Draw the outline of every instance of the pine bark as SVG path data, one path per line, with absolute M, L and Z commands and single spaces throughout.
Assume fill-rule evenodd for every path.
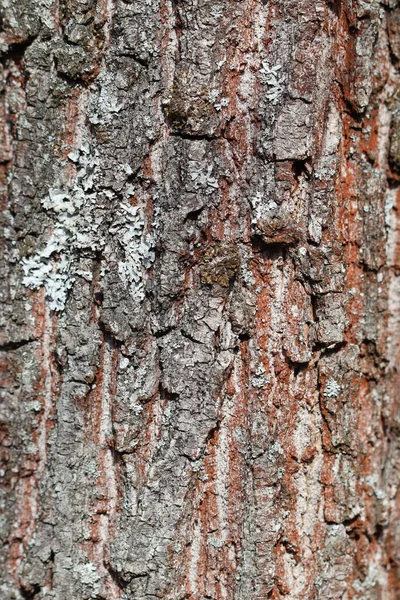
M 1 27 L 1 121 L 0 178 L 2 205 L 1 430 L 1 599 L 124 600 L 395 600 L 400 598 L 400 362 L 400 91 L 400 5 L 395 0 L 3 0 Z

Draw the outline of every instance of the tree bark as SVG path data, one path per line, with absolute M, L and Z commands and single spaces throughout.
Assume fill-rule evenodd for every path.
M 2 473 L 1 534 L 3 563 L 0 590 L 3 599 L 274 600 L 400 599 L 400 458 L 399 429 L 400 243 L 398 213 L 400 206 L 400 5 L 393 0 L 4 0 L 2 11 L 1 149 L 2 239 Z

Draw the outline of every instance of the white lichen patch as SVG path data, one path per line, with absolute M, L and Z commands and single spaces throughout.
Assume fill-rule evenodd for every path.
M 79 150 L 70 153 L 69 158 L 77 167 L 76 178 L 69 189 L 51 189 L 48 194 L 42 201 L 42 205 L 55 221 L 53 230 L 45 246 L 34 256 L 22 259 L 22 266 L 24 273 L 23 284 L 31 289 L 45 288 L 50 308 L 56 311 L 63 310 L 70 289 L 77 275 L 88 279 L 87 273 L 83 275 L 76 265 L 80 250 L 98 251 L 104 249 L 105 241 L 98 231 L 104 219 L 92 210 L 96 207 L 98 194 L 94 191 L 97 171 L 99 166 L 98 151 L 91 152 L 88 144 L 84 143 Z M 145 223 L 139 207 L 133 207 L 127 201 L 122 203 L 109 230 L 111 234 L 115 235 L 124 256 L 118 263 L 118 270 L 121 280 L 125 283 L 133 297 L 140 302 L 144 297 L 143 275 L 154 259 L 151 236 L 144 233 Z M 109 190 L 103 190 L 103 194 L 111 201 L 115 194 Z M 131 191 L 128 185 L 127 197 Z
M 198 189 L 205 188 L 205 192 L 209 195 L 214 191 L 218 189 L 218 182 L 216 178 L 212 176 L 213 166 L 209 165 L 206 172 L 200 169 L 191 172 L 190 175 L 191 179 L 194 183 L 195 188 Z
M 283 449 L 281 445 L 278 441 L 275 440 L 270 446 L 268 450 L 268 455 L 272 461 L 273 459 L 274 461 L 274 457 L 285 455 Z
M 208 98 L 211 103 L 215 103 L 219 96 L 219 91 L 216 89 L 214 89 L 210 91 L 208 95 Z
M 203 465 L 201 460 L 198 460 L 193 462 L 192 467 L 193 472 L 197 473 L 198 472 L 203 469 Z
M 125 259 L 118 261 L 118 272 L 123 282 L 129 287 L 132 297 L 139 301 L 143 300 L 145 295 L 143 278 L 144 270 L 150 267 L 154 260 L 154 252 L 152 248 L 154 244 L 153 238 L 150 234 L 146 235 L 144 231 L 145 223 L 140 207 L 136 206 L 132 206 L 127 203 L 122 203 L 118 211 L 115 219 L 109 230 L 111 234 L 115 236 L 119 243 L 125 255 Z
M 125 357 L 122 357 L 119 364 L 119 369 L 122 371 L 126 370 L 128 367 L 130 363 L 130 362 L 129 358 Z
M 133 404 L 131 408 L 132 408 L 132 412 L 137 416 L 140 415 L 143 411 L 143 407 L 141 405 L 137 404 Z
M 221 109 L 228 106 L 230 101 L 229 98 L 223 97 L 219 102 L 215 103 L 214 102 L 214 107 L 217 111 L 217 112 L 221 111 Z
M 257 191 L 250 199 L 250 201 L 253 211 L 252 222 L 255 223 L 269 212 L 279 207 L 278 205 L 274 200 L 270 199 L 261 191 Z
M 250 268 L 248 264 L 245 263 L 241 265 L 241 278 L 243 282 L 247 288 L 251 288 L 256 282 L 256 281 Z
M 92 563 L 84 563 L 86 564 L 78 565 L 75 569 L 75 571 L 78 575 L 82 583 L 88 585 L 94 585 L 100 580 L 100 576 L 97 570 L 97 567 Z
M 54 228 L 45 247 L 32 257 L 22 259 L 22 266 L 24 273 L 23 284 L 31 289 L 45 288 L 50 308 L 58 312 L 64 308 L 68 292 L 72 285 L 74 280 L 73 264 L 77 249 L 87 247 L 97 249 L 96 238 L 97 225 L 90 216 L 89 207 L 92 207 L 96 199 L 96 194 L 88 192 L 93 188 L 95 170 L 98 165 L 98 158 L 97 153 L 91 153 L 88 144 L 83 144 L 80 150 L 71 155 L 69 159 L 77 165 L 77 176 L 72 186 L 69 190 L 50 189 L 48 194 L 42 201 L 43 207 L 54 216 L 55 220 Z
M 255 374 L 251 377 L 250 382 L 252 386 L 259 389 L 263 389 L 267 386 L 270 381 L 270 375 L 265 375 L 265 368 L 260 364 L 257 368 Z
M 315 167 L 314 175 L 316 179 L 327 182 L 333 179 L 336 175 L 336 171 L 334 167 L 335 163 L 335 158 L 330 155 L 321 158 L 317 163 Z
M 331 378 L 327 381 L 326 386 L 323 395 L 328 398 L 337 398 L 341 391 L 341 387 L 340 386 L 335 379 Z
M 372 488 L 373 492 L 378 500 L 383 501 L 383 500 L 387 500 L 387 495 L 385 491 L 382 486 L 382 483 L 379 482 L 378 474 L 374 472 L 374 474 L 368 476 L 364 478 L 365 483 Z
M 279 74 L 279 72 L 282 68 L 282 65 L 277 65 L 270 67 L 268 61 L 264 60 L 262 63 L 262 68 L 259 70 L 261 83 L 268 86 L 267 97 L 270 102 L 274 105 L 278 104 L 284 92 L 285 74 Z
M 25 275 L 22 281 L 25 286 L 35 290 L 44 286 L 51 310 L 59 311 L 63 309 L 67 298 L 67 294 L 72 285 L 74 279 L 70 274 L 70 262 L 65 258 L 60 259 L 55 265 L 48 261 L 47 252 L 47 247 L 42 254 L 35 255 L 33 258 L 23 259 L 22 266 Z
M 207 540 L 207 546 L 212 546 L 216 548 L 221 548 L 224 544 L 224 542 L 218 538 L 214 537 L 208 537 Z

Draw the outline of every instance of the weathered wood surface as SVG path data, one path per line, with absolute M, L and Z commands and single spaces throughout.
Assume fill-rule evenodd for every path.
M 397 0 L 2 0 L 1 73 L 2 306 L 1 313 L 2 416 L 1 599 L 278 600 L 400 599 L 400 418 L 399 414 L 400 256 L 398 213 L 400 205 L 400 8 Z

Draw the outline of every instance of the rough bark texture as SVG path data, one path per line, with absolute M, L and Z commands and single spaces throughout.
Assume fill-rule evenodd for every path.
M 400 443 L 399 438 L 400 232 L 400 6 L 394 0 L 2 0 L 1 173 L 3 244 L 1 314 L 2 415 L 1 424 L 3 493 L 1 511 L 2 569 L 0 597 L 8 599 L 201 600 L 332 599 L 393 600 L 400 599 Z

